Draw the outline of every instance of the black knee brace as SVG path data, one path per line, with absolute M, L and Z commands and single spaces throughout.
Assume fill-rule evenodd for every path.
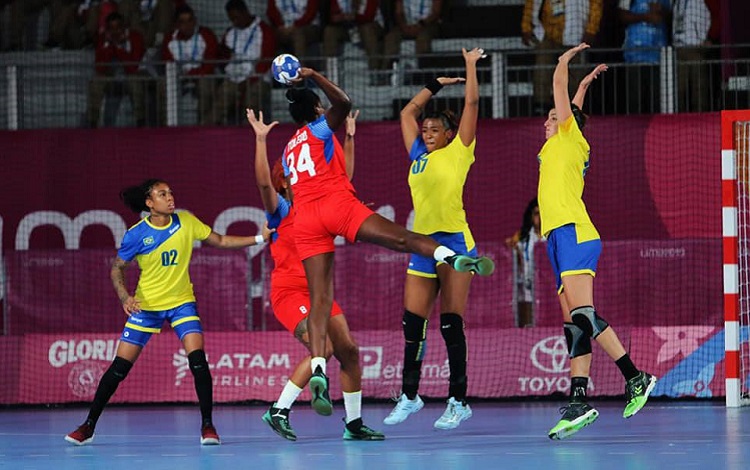
M 133 365 L 133 363 L 125 359 L 118 356 L 114 360 L 107 372 L 112 374 L 112 376 L 118 383 L 126 378 Z
M 402 321 L 404 336 L 406 343 L 405 353 L 407 360 L 419 361 L 423 360 L 426 348 L 426 334 L 428 321 L 425 319 L 405 309 Z
M 466 370 L 467 354 L 467 347 L 464 329 L 464 323 L 463 319 L 460 315 L 453 313 L 443 313 L 441 316 L 441 332 L 447 348 L 450 372 L 449 387 L 449 395 L 459 400 L 463 400 L 466 396 L 467 384 Z
M 590 336 L 585 333 L 580 327 L 573 323 L 566 323 L 564 325 L 564 329 L 565 337 L 570 358 L 573 358 L 591 353 L 591 345 Z
M 605 330 L 609 326 L 607 322 L 597 314 L 595 309 L 591 306 L 582 306 L 571 310 L 572 323 L 574 323 L 590 337 L 595 338 Z
M 196 350 L 188 354 L 189 367 L 192 373 L 196 377 L 207 373 L 210 375 L 209 367 L 207 361 L 205 353 L 203 350 Z

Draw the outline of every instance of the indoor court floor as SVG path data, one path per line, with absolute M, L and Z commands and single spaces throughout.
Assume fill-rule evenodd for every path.
M 319 417 L 305 404 L 299 404 L 291 414 L 291 423 L 298 435 L 297 442 L 289 442 L 274 434 L 261 419 L 265 406 L 216 406 L 213 418 L 223 444 L 204 448 L 199 443 L 199 414 L 197 406 L 111 406 L 102 414 L 93 443 L 79 448 L 64 441 L 63 437 L 85 419 L 86 408 L 34 409 L 7 408 L 0 411 L 0 468 L 17 469 L 187 470 L 342 469 L 468 470 L 475 469 L 615 470 L 660 469 L 718 469 L 745 470 L 750 468 L 750 408 L 726 409 L 721 401 L 652 401 L 640 413 L 627 421 L 621 417 L 623 404 L 618 401 L 591 401 L 601 412 L 597 422 L 565 441 L 550 441 L 545 434 L 559 417 L 558 409 L 564 402 L 484 402 L 472 404 L 473 417 L 451 432 L 433 429 L 432 424 L 445 408 L 441 402 L 432 402 L 401 425 L 387 427 L 381 423 L 392 407 L 389 403 L 365 404 L 363 411 L 364 423 L 387 434 L 385 442 L 343 442 L 343 407 L 337 403 L 332 417 Z

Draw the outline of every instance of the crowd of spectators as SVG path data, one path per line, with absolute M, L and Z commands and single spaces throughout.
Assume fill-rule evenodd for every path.
M 380 79 L 397 64 L 403 39 L 414 39 L 416 55 L 431 53 L 433 40 L 441 35 L 441 24 L 450 20 L 448 0 L 268 0 L 264 11 L 253 11 L 244 0 L 215 1 L 226 10 L 226 29 L 218 32 L 202 25 L 188 0 L 0 0 L 0 13 L 9 18 L 9 31 L 1 35 L 3 50 L 68 49 L 93 48 L 96 52 L 95 76 L 90 87 L 87 125 L 97 126 L 102 96 L 116 88 L 130 96 L 138 125 L 142 119 L 145 80 L 137 81 L 137 76 L 152 75 L 158 84 L 152 92 L 156 95 L 158 121 L 165 123 L 163 68 L 149 67 L 145 62 L 175 61 L 182 79 L 180 93 L 197 97 L 200 124 L 223 124 L 236 110 L 264 105 L 272 85 L 267 72 L 276 53 L 289 52 L 305 59 L 339 56 L 346 41 L 361 46 L 367 58 L 373 85 L 386 85 L 392 82 Z M 544 114 L 551 106 L 551 73 L 560 50 L 584 41 L 593 45 L 622 47 L 626 83 L 639 85 L 625 88 L 645 91 L 636 93 L 625 92 L 627 112 L 654 112 L 658 110 L 660 48 L 673 44 L 679 61 L 678 110 L 702 111 L 708 109 L 706 92 L 710 87 L 705 68 L 700 65 L 710 54 L 703 46 L 719 42 L 719 0 L 525 0 L 517 28 L 524 44 L 534 49 L 533 85 L 533 113 Z M 46 8 L 49 12 L 48 40 L 37 46 L 33 32 L 34 23 Z M 588 61 L 585 53 L 571 69 L 571 75 L 584 73 Z M 606 44 L 608 38 L 619 38 L 620 44 Z M 471 23 L 466 25 L 467 37 L 471 37 Z M 620 35 L 612 34 L 612 28 L 622 31 Z

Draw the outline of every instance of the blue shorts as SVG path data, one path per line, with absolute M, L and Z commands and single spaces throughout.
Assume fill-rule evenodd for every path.
M 569 275 L 588 274 L 595 276 L 599 257 L 602 249 L 601 239 L 595 239 L 579 243 L 575 224 L 569 224 L 552 230 L 549 234 L 547 240 L 547 251 L 556 279 L 557 292 L 562 293 L 562 277 Z
M 160 333 L 164 321 L 168 321 L 181 341 L 188 333 L 203 333 L 199 316 L 197 311 L 195 302 L 189 302 L 172 309 L 161 311 L 149 311 L 143 310 L 130 316 L 127 321 L 123 330 L 120 340 L 138 345 L 144 347 L 154 333 Z
M 459 254 L 477 257 L 476 245 L 469 248 L 464 233 L 455 233 L 437 232 L 429 235 L 429 236 L 442 245 L 447 247 Z M 407 273 L 421 277 L 432 278 L 437 278 L 437 266 L 440 262 L 431 257 L 426 257 L 416 254 L 411 254 Z

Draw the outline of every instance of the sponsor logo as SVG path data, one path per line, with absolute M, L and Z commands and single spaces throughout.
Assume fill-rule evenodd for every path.
M 570 386 L 570 379 L 567 374 L 569 370 L 567 344 L 564 336 L 551 336 L 538 341 L 530 350 L 529 359 L 533 366 L 543 374 L 531 376 L 523 376 L 518 378 L 520 392 L 525 393 L 550 394 L 557 392 L 567 393 Z M 594 389 L 593 381 L 589 379 L 589 391 Z
M 284 371 L 291 369 L 291 362 L 288 353 L 279 354 L 275 353 L 268 354 L 237 352 L 218 354 L 218 360 L 213 361 L 211 356 L 206 355 L 209 368 L 213 371 L 212 375 L 214 387 L 283 386 L 288 378 L 287 374 L 272 374 L 277 369 L 284 369 Z M 181 348 L 172 355 L 172 364 L 175 368 L 175 386 L 183 385 L 188 374 L 189 368 L 189 362 L 185 350 Z M 187 381 L 192 387 L 192 381 Z
M 360 355 L 360 359 L 362 366 L 362 379 L 376 379 L 380 378 L 383 358 L 383 351 L 381 346 L 371 346 L 369 347 L 359 347 Z
M 76 364 L 72 367 L 68 375 L 68 385 L 73 395 L 79 398 L 90 398 L 94 395 L 100 380 L 106 369 L 107 365 L 101 362 L 87 360 Z
M 178 230 L 179 230 L 181 226 L 178 224 L 171 228 L 170 228 L 168 232 L 170 235 L 174 233 Z
M 110 339 L 106 340 L 99 339 L 87 340 L 70 340 L 58 340 L 52 343 L 48 351 L 48 360 L 51 366 L 59 368 L 69 364 L 84 361 L 109 361 L 113 360 L 118 341 Z
M 362 379 L 377 380 L 384 384 L 397 384 L 400 388 L 403 372 L 403 365 L 401 361 L 394 363 L 389 363 L 385 360 L 383 346 L 360 346 L 360 355 L 362 366 Z M 450 376 L 448 361 L 446 360 L 442 363 L 433 363 L 423 362 L 420 384 L 433 384 L 438 383 L 443 384 Z

